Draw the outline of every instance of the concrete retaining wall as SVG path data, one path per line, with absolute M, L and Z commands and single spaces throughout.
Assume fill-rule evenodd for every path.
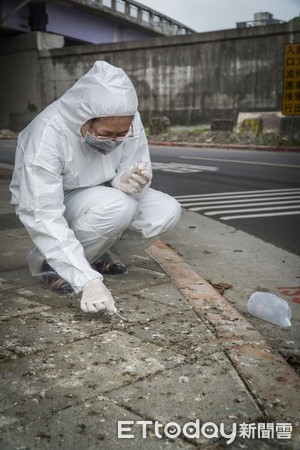
M 229 30 L 183 36 L 156 38 L 140 41 L 99 45 L 88 45 L 46 50 L 23 50 L 9 55 L 2 50 L 0 60 L 7 62 L 8 72 L 0 75 L 0 83 L 3 99 L 0 106 L 0 124 L 7 119 L 12 126 L 13 117 L 29 114 L 28 108 L 40 110 L 56 99 L 80 77 L 91 68 L 95 60 L 103 59 L 125 70 L 133 81 L 139 95 L 139 108 L 145 123 L 149 116 L 162 115 L 169 117 L 172 124 L 185 124 L 208 123 L 214 118 L 228 118 L 236 121 L 239 112 L 281 111 L 284 43 L 289 42 L 300 42 L 300 24 L 288 24 Z M 13 102 L 9 93 L 13 92 Z

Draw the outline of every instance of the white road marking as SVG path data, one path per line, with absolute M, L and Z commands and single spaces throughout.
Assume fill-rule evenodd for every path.
M 230 200 L 224 200 L 210 201 L 210 199 L 202 199 L 199 201 L 193 201 L 189 203 L 189 200 L 181 200 L 181 204 L 185 206 L 185 207 L 194 206 L 218 205 L 227 204 L 237 204 L 246 203 L 252 200 L 251 196 L 246 198 Z M 265 196 L 259 198 L 255 198 L 255 200 L 259 205 L 259 203 L 267 200 L 270 202 L 281 200 L 285 201 L 286 200 L 291 200 L 300 199 L 300 195 L 296 192 L 295 195 L 285 196 L 272 197 L 272 198 Z
M 183 206 L 194 212 L 202 212 L 207 216 L 214 216 L 221 215 L 220 220 L 226 220 L 241 219 L 246 218 L 265 217 L 291 215 L 297 215 L 300 211 L 300 188 L 293 188 L 291 189 L 279 189 L 267 190 L 228 192 L 224 193 L 192 195 L 186 196 L 177 196 L 175 197 Z M 221 216 L 224 214 L 235 214 L 231 216 Z M 264 213 L 267 211 L 273 211 L 269 213 Z M 240 214 L 242 213 L 252 213 L 250 214 Z M 290 210 L 289 212 L 283 210 Z
M 227 213 L 234 213 L 239 212 L 237 213 L 246 212 L 265 211 L 280 210 L 291 209 L 295 209 L 295 206 L 291 206 L 293 205 L 289 206 L 281 206 L 261 208 L 257 208 L 241 209 L 237 211 L 235 210 L 224 211 L 222 210 L 205 213 L 205 215 L 209 215 L 210 216 L 222 214 Z
M 300 197 L 299 200 L 279 201 L 271 202 L 266 202 L 256 203 L 258 202 L 252 203 L 247 203 L 242 205 L 238 204 L 234 205 L 230 204 L 231 205 L 219 205 L 225 208 L 233 208 L 231 207 L 239 208 L 242 206 L 250 207 L 251 206 L 255 206 L 276 205 L 285 204 L 283 205 L 290 204 L 300 204 Z M 202 211 L 215 209 L 218 206 L 217 205 L 213 206 L 189 207 L 189 210 L 194 211 Z M 185 207 L 188 205 L 182 205 Z M 243 210 L 239 210 L 240 213 Z
M 189 173 L 207 171 L 218 171 L 218 167 L 206 166 L 178 163 L 166 163 L 152 162 L 152 169 L 154 170 L 158 170 L 167 172 L 180 173 Z
M 220 217 L 220 219 L 225 220 L 244 219 L 253 218 L 268 217 L 279 216 L 298 215 L 300 214 L 300 211 L 294 211 L 292 212 L 286 212 L 274 213 L 258 214 L 240 215 L 230 216 L 226 216 Z
M 0 168 L 7 169 L 9 169 L 13 170 L 14 169 L 14 165 L 5 163 L 0 163 Z
M 203 199 L 207 198 L 210 199 L 221 198 L 231 198 L 237 198 L 251 196 L 251 194 L 259 194 L 261 193 L 268 196 L 280 194 L 281 195 L 287 195 L 293 192 L 300 192 L 300 188 L 291 188 L 289 189 L 280 189 L 264 190 L 246 191 L 228 192 L 209 194 L 199 194 L 183 195 L 175 196 L 175 198 L 179 200 L 184 199 L 192 199 L 196 198 Z
M 261 165 L 268 166 L 281 167 L 296 168 L 300 168 L 300 165 L 286 164 L 273 163 L 261 162 L 248 161 L 238 160 L 233 160 L 214 158 L 210 158 L 193 156 L 187 157 L 189 156 L 180 156 L 180 158 L 185 159 L 190 159 L 194 160 L 195 159 L 199 160 L 214 161 L 218 162 L 235 163 L 242 164 Z

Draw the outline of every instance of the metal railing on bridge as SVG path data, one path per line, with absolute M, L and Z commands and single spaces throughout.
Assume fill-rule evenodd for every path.
M 196 31 L 175 20 L 167 16 L 137 2 L 133 0 L 72 0 L 72 2 L 76 3 L 102 11 L 108 14 L 111 14 L 145 29 L 148 29 L 159 34 L 167 36 L 180 35 L 195 33 Z

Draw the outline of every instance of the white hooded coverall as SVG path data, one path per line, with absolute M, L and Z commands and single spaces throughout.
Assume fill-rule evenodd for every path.
M 130 195 L 121 191 L 118 182 L 121 175 L 135 164 L 142 162 L 151 174 L 151 166 L 147 141 L 137 108 L 137 97 L 133 85 L 123 70 L 102 61 L 97 61 L 89 72 L 81 78 L 59 99 L 50 105 L 35 118 L 19 135 L 13 176 L 10 188 L 12 195 L 12 204 L 16 205 L 16 211 L 40 254 L 59 275 L 70 284 L 76 293 L 80 292 L 85 284 L 92 279 L 104 277 L 90 266 L 110 248 L 117 254 L 129 254 L 135 251 L 134 238 L 138 236 L 140 241 L 140 247 L 146 248 L 154 238 L 174 226 L 180 218 L 180 206 L 176 200 L 166 194 L 151 189 L 148 183 L 140 193 Z M 114 116 L 133 116 L 133 137 L 126 140 L 109 154 L 104 155 L 88 147 L 83 141 L 80 129 L 89 119 Z

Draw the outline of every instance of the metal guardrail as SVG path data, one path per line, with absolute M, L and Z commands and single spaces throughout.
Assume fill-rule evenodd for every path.
M 82 4 L 93 7 L 108 13 L 111 13 L 138 25 L 168 36 L 190 34 L 194 33 L 196 31 L 175 20 L 167 16 L 137 2 L 133 0 L 73 0 L 73 2 Z

